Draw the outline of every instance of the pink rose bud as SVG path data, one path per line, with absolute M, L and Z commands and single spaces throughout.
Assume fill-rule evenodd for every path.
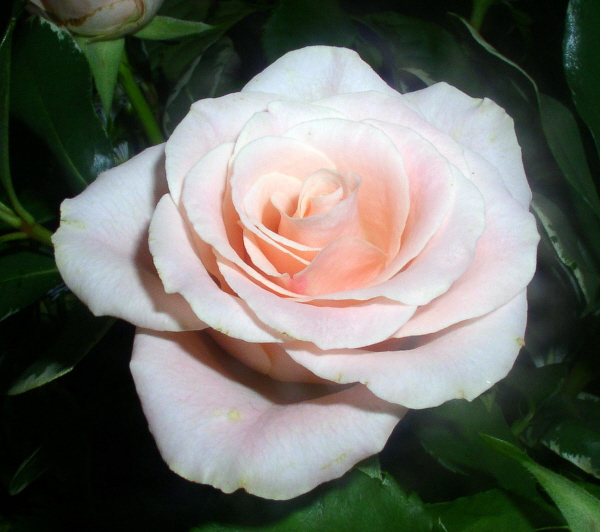
M 52 20 L 65 27 L 73 33 L 89 37 L 118 37 L 138 30 L 152 19 L 162 4 L 164 0 L 31 0 L 31 3 L 46 12 Z

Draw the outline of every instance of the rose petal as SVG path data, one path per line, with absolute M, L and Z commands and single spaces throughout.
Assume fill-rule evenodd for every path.
M 276 100 L 268 103 L 266 111 L 254 114 L 244 125 L 237 138 L 234 155 L 248 143 L 263 137 L 281 136 L 292 127 L 303 122 L 324 118 L 344 118 L 343 114 L 330 108 L 319 106 L 312 103 L 307 103 L 283 100 Z
M 403 328 L 393 336 L 399 337 L 428 334 L 467 319 L 483 315 L 503 305 L 519 293 L 528 285 L 535 271 L 539 236 L 535 219 L 506 189 L 495 186 L 494 175 L 496 171 L 488 162 L 467 150 L 465 154 L 471 177 L 483 194 L 486 204 L 486 230 L 478 242 L 474 260 L 465 273 L 441 296 L 420 309 Z
M 310 296 L 331 294 L 331 293 L 351 290 L 369 285 L 385 267 L 387 260 L 387 255 L 378 248 L 360 238 L 344 236 L 336 239 L 324 248 L 315 258 L 308 267 L 292 277 L 284 286 L 293 293 Z
M 134 324 L 159 330 L 203 329 L 205 325 L 194 314 L 181 295 L 166 293 L 153 265 L 147 243 L 148 227 L 156 202 L 167 191 L 164 170 L 164 144 L 147 150 L 122 165 L 103 173 L 81 194 L 75 198 L 63 201 L 61 212 L 61 225 L 53 237 L 56 261 L 64 280 L 74 293 L 97 315 L 110 315 L 124 319 Z
M 389 87 L 360 57 L 356 52 L 347 49 L 322 46 L 313 46 L 290 52 L 280 58 L 251 80 L 241 92 L 256 91 L 277 94 L 289 99 L 301 101 L 313 101 L 332 95 L 373 90 L 388 94 L 399 94 Z
M 415 409 L 434 407 L 450 399 L 463 398 L 471 400 L 488 389 L 508 373 L 523 344 L 527 307 L 526 292 L 524 291 L 507 304 L 482 317 L 458 324 L 437 334 L 422 339 L 423 345 L 403 351 L 372 352 L 365 350 L 338 350 L 326 352 L 318 350 L 306 343 L 286 344 L 286 350 L 294 360 L 320 376 L 341 383 L 363 382 L 377 397 Z
M 395 324 L 404 324 L 413 314 L 417 307 L 404 305 L 381 298 L 374 299 L 370 301 L 349 304 L 344 302 L 330 301 L 318 301 L 319 305 L 301 302 L 282 297 L 258 285 L 232 263 L 217 255 L 219 269 L 229 285 L 254 312 L 259 320 L 280 333 L 293 339 L 315 343 L 322 349 L 360 347 L 385 340 L 398 329 L 401 325 L 394 329 Z
M 299 124 L 291 129 L 285 134 L 285 138 L 293 138 L 324 153 L 334 164 L 338 172 L 358 174 L 362 181 L 358 194 L 358 206 L 364 238 L 393 258 L 399 250 L 402 234 L 410 206 L 408 180 L 401 155 L 391 140 L 379 129 L 364 123 L 338 119 L 322 119 Z
M 430 124 L 451 136 L 462 145 L 488 160 L 494 167 L 498 169 L 503 180 L 513 197 L 519 201 L 523 207 L 528 208 L 531 198 L 531 192 L 524 171 L 521 154 L 514 127 L 514 122 L 505 110 L 489 99 L 474 99 L 445 83 L 439 83 L 424 90 L 413 92 L 405 95 L 406 99 L 417 106 Z
M 163 458 L 176 473 L 192 481 L 214 485 L 228 494 L 242 487 L 251 494 L 273 499 L 288 499 L 306 492 L 323 482 L 339 477 L 359 461 L 381 450 L 395 425 L 405 412 L 404 408 L 377 399 L 363 386 L 341 388 L 337 393 L 321 386 L 281 383 L 253 372 L 225 354 L 203 333 L 160 334 L 148 331 L 139 331 L 135 341 L 131 369 L 148 422 Z
M 281 342 L 281 337 L 258 321 L 245 302 L 234 296 L 227 293 L 215 283 L 195 252 L 191 236 L 180 213 L 169 195 L 165 195 L 157 205 L 150 228 L 150 248 L 158 271 L 167 291 L 181 294 L 189 303 L 196 314 L 211 327 L 226 334 L 252 342 Z
M 189 170 L 208 152 L 221 144 L 232 142 L 236 139 L 241 125 L 255 113 L 263 110 L 275 96 L 271 95 L 252 93 L 246 94 L 234 93 L 215 99 L 203 99 L 196 102 L 192 105 L 189 112 L 173 132 L 166 146 L 166 170 L 170 193 L 178 205 L 184 181 Z

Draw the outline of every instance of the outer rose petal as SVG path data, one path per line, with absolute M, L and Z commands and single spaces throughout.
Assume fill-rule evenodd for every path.
M 169 195 L 165 195 L 157 205 L 150 228 L 150 247 L 158 271 L 167 291 L 171 293 L 179 293 L 185 297 L 198 316 L 203 316 L 210 327 L 229 335 L 251 342 L 278 342 L 282 340 L 272 330 L 260 323 L 244 301 L 223 291 L 213 280 L 196 254 L 193 243 L 180 213 Z
M 527 301 L 525 290 L 507 304 L 482 317 L 460 323 L 434 335 L 414 339 L 423 344 L 404 350 L 381 351 L 353 350 L 318 351 L 307 344 L 286 345 L 286 350 L 294 360 L 323 378 L 342 383 L 361 382 L 380 398 L 415 409 L 434 407 L 446 401 L 457 398 L 473 399 L 504 377 L 510 370 L 522 346 L 526 322 Z M 398 349 L 401 349 L 401 340 L 397 340 Z
M 490 99 L 474 99 L 446 83 L 439 83 L 424 90 L 406 94 L 405 98 L 411 103 L 416 104 L 425 117 L 432 125 L 451 136 L 463 146 L 467 147 L 490 162 L 500 173 L 510 193 L 527 209 L 531 199 L 531 192 L 524 171 L 520 149 L 514 129 L 514 121 L 504 110 Z
M 241 124 L 245 123 L 256 113 L 265 109 L 269 101 L 274 99 L 274 95 L 260 94 L 246 94 L 234 93 L 215 99 L 205 99 L 195 102 L 191 107 L 190 111 L 177 127 L 171 136 L 166 147 L 166 169 L 170 192 L 177 204 L 179 203 L 183 183 L 189 170 L 207 153 L 214 148 L 222 144 L 234 141 L 239 133 Z
M 407 409 L 390 404 L 377 398 L 363 386 L 357 385 L 332 393 L 331 387 L 282 383 L 253 372 L 228 356 L 204 333 L 169 334 L 139 331 L 135 340 L 131 369 L 148 422 L 163 458 L 176 473 L 190 480 L 213 485 L 227 493 L 243 488 L 251 494 L 273 499 L 288 499 L 306 492 L 323 482 L 339 477 L 359 461 L 381 450 L 394 427 Z
M 313 46 L 290 52 L 279 59 L 251 80 L 241 92 L 256 91 L 278 94 L 289 100 L 312 101 L 332 95 L 373 90 L 387 94 L 398 95 L 397 91 L 390 88 L 354 51 L 342 48 L 319 46 Z
M 207 326 L 200 321 L 180 295 L 166 293 L 153 265 L 147 244 L 148 226 L 158 199 L 167 191 L 164 170 L 164 144 L 147 150 L 125 163 L 102 174 L 78 197 L 63 202 L 61 210 L 61 225 L 53 237 L 57 265 L 67 285 L 96 315 L 113 315 L 137 325 L 158 330 L 202 329 Z

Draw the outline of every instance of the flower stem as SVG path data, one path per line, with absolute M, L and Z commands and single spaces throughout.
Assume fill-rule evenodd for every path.
M 124 55 L 119 67 L 119 79 L 145 131 L 148 138 L 152 145 L 156 145 L 164 142 L 164 138 L 146 99 L 135 80 L 130 65 Z
M 497 1 L 495 0 L 473 0 L 473 6 L 470 19 L 470 25 L 474 28 L 479 32 L 480 31 L 487 12 L 490 7 Z
M 0 243 L 14 240 L 33 239 L 50 247 L 54 247 L 51 240 L 52 232 L 37 223 L 30 214 L 27 219 L 23 219 L 8 207 L 0 202 L 0 220 L 17 230 L 16 232 L 7 234 L 0 236 Z

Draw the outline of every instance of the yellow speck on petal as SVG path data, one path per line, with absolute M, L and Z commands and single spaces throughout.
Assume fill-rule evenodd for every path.
M 335 378 L 332 380 L 335 382 L 341 383 L 343 377 L 343 373 L 341 372 L 339 372 Z
M 519 337 L 517 337 L 516 340 L 517 344 L 521 347 L 523 347 L 525 346 L 525 342 L 523 338 Z
M 341 455 L 336 458 L 332 460 L 322 467 L 321 466 L 321 470 L 325 470 L 329 468 L 334 464 L 338 464 L 345 460 L 347 456 L 347 453 L 342 453 Z
M 242 416 L 241 412 L 237 409 L 231 409 L 227 415 L 228 419 L 233 422 L 237 422 L 241 421 L 242 417 Z
M 457 392 L 457 398 L 461 399 L 465 399 L 466 398 L 466 394 L 464 390 L 460 389 Z

